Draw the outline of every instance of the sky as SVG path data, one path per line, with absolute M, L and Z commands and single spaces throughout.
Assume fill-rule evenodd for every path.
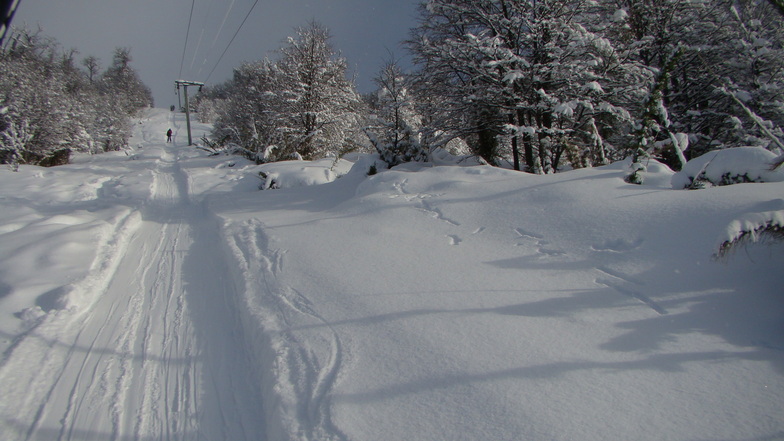
M 100 58 L 102 69 L 111 64 L 113 50 L 118 47 L 131 47 L 132 64 L 145 84 L 152 89 L 156 107 L 167 107 L 178 102 L 174 86 L 177 79 L 217 84 L 231 78 L 232 70 L 243 62 L 277 57 L 276 51 L 284 46 L 286 38 L 295 34 L 295 29 L 316 20 L 331 31 L 333 48 L 345 57 L 360 92 L 369 92 L 374 89 L 372 80 L 383 63 L 393 57 L 406 62 L 408 55 L 401 43 L 409 34 L 409 29 L 416 24 L 418 0 L 257 0 L 193 0 L 21 0 L 12 25 L 16 27 L 41 28 L 44 34 L 55 38 L 65 50 L 76 48 L 78 61 L 90 55 Z M 239 28 L 233 43 L 229 43 Z M 225 56 L 217 63 L 225 49 Z

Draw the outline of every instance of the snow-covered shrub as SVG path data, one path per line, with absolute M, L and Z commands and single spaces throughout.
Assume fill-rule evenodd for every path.
M 277 178 L 278 174 L 267 173 L 263 171 L 259 171 L 259 176 L 262 181 L 260 185 L 259 189 L 264 190 L 272 189 L 276 189 L 280 188 L 276 178 Z
M 710 152 L 688 162 L 681 171 L 672 176 L 672 187 L 676 189 L 694 189 L 742 183 L 759 182 L 775 182 L 784 181 L 784 170 L 772 170 L 771 167 L 777 157 L 774 153 L 759 147 L 740 147 Z
M 356 158 L 353 165 L 347 174 L 354 175 L 371 176 L 388 169 L 387 163 L 380 158 L 378 154 L 364 154 Z
M 203 145 L 201 146 L 197 145 L 197 148 L 204 150 L 209 152 L 212 157 L 226 151 L 229 138 L 229 134 L 219 139 L 215 140 L 211 139 L 205 135 L 201 139 Z
M 643 185 L 644 181 L 643 173 L 647 170 L 645 165 L 640 162 L 636 161 L 630 165 L 632 172 L 625 177 L 625 181 L 630 184 Z
M 724 236 L 720 238 L 716 255 L 718 257 L 725 257 L 728 253 L 737 248 L 738 245 L 750 242 L 755 243 L 763 242 L 767 240 L 774 240 L 778 242 L 784 241 L 784 210 L 776 210 L 767 212 L 755 213 L 751 213 L 733 221 L 728 225 Z
M 374 146 L 382 160 L 387 163 L 390 168 L 400 164 L 408 162 L 427 162 L 429 158 L 428 151 L 417 140 L 415 134 L 411 132 L 410 127 L 406 127 L 399 135 L 399 139 L 392 140 L 386 139 L 382 140 L 374 136 L 368 131 L 368 136 L 372 145 Z
M 353 165 L 350 161 L 338 158 L 324 158 L 319 160 L 311 161 L 299 160 L 281 161 L 262 164 L 254 168 L 262 182 L 259 186 L 260 190 L 291 188 L 324 184 L 331 182 L 348 173 Z
M 28 129 L 28 125 L 26 121 L 22 121 L 21 125 L 17 125 L 13 119 L 8 116 L 8 107 L 4 107 L 0 109 L 0 163 L 9 164 L 12 170 L 17 171 L 19 164 L 24 161 L 22 154 L 28 141 L 33 137 Z

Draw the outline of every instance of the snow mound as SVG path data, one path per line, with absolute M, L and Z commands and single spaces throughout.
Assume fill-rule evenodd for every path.
M 292 160 L 263 164 L 253 169 L 262 179 L 261 189 L 274 189 L 300 187 L 324 184 L 335 180 L 349 171 L 353 163 L 344 159 L 326 158 L 314 161 Z
M 758 242 L 765 233 L 775 231 L 780 233 L 784 231 L 784 199 L 778 199 L 771 202 L 773 210 L 768 211 L 747 213 L 731 221 L 727 226 L 723 234 L 719 238 L 716 246 L 719 256 L 730 248 L 732 244 L 747 239 L 753 242 Z
M 432 163 L 435 165 L 444 165 L 467 166 L 487 165 L 487 162 L 480 157 L 475 155 L 454 155 L 442 148 L 434 148 L 430 155 Z
M 774 153 L 759 147 L 739 147 L 711 152 L 691 160 L 684 166 L 683 170 L 675 174 L 672 178 L 672 187 L 676 189 L 695 188 L 728 185 L 747 182 L 779 182 L 784 181 L 784 171 L 778 170 L 771 170 L 771 165 L 777 157 Z

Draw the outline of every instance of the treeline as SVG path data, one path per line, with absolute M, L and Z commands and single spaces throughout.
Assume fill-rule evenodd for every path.
M 131 57 L 129 48 L 116 48 L 111 65 L 102 71 L 98 58 L 88 56 L 80 61 L 76 60 L 77 50 L 62 51 L 56 41 L 37 32 L 15 29 L 0 52 L 0 162 L 15 165 L 22 163 L 50 166 L 67 163 L 72 150 L 95 153 L 123 149 L 126 145 L 131 133 L 131 117 L 141 109 L 153 105 L 151 90 L 142 83 L 134 69 L 130 65 Z
M 784 137 L 784 14 L 776 0 L 431 0 L 421 3 L 418 22 L 406 43 L 415 63 L 415 71 L 406 73 L 393 59 L 377 74 L 378 92 L 361 98 L 346 77 L 346 63 L 329 45 L 329 33 L 316 23 L 302 29 L 282 47 L 280 60 L 249 63 L 236 69 L 233 80 L 208 90 L 197 102 L 203 115 L 215 121 L 214 142 L 234 146 L 261 162 L 298 156 L 312 158 L 370 145 L 391 165 L 408 160 L 426 160 L 436 147 L 463 145 L 492 164 L 545 174 L 562 168 L 600 165 L 632 155 L 639 161 L 651 154 L 679 170 L 685 160 L 715 149 L 742 146 L 761 146 L 777 152 Z

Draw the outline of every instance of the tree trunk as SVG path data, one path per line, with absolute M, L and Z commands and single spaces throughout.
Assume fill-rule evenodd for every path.
M 519 135 L 516 129 L 515 132 L 512 136 L 511 141 L 512 152 L 513 158 L 513 169 L 519 172 L 520 168 L 520 157 L 519 152 L 518 141 Z M 514 114 L 509 114 L 509 121 L 510 125 L 515 126 L 515 118 Z

